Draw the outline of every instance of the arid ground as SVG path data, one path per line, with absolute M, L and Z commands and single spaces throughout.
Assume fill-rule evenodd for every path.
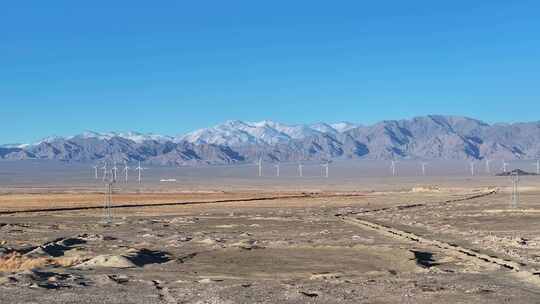
M 103 216 L 104 186 L 92 179 L 62 183 L 60 178 L 28 182 L 4 179 L 0 191 L 0 303 L 540 303 L 540 177 L 523 177 L 520 186 L 520 201 L 517 207 L 511 207 L 508 178 L 485 175 L 473 177 L 456 174 L 451 176 L 355 177 L 307 178 L 234 177 L 214 175 L 192 177 L 188 183 L 161 184 L 150 181 L 116 185 L 110 222 Z

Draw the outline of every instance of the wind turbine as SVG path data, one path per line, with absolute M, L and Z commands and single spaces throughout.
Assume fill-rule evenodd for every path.
M 108 174 L 107 166 L 107 162 L 105 162 L 103 167 L 101 168 L 103 171 L 103 179 L 102 177 L 103 182 L 105 182 Z
M 300 161 L 298 165 L 298 171 L 299 177 L 303 177 L 303 165 Z
M 508 163 L 504 160 L 503 161 L 503 172 L 506 173 L 507 171 L 507 167 Z
M 94 169 L 95 174 L 95 178 L 97 181 L 98 177 L 98 166 L 96 165 L 95 164 L 92 168 Z
M 138 171 L 138 180 L 139 184 L 141 183 L 142 179 L 142 171 L 146 169 L 142 167 L 141 168 L 141 163 L 139 160 L 139 164 L 137 168 L 134 169 Z
M 395 178 L 396 174 L 396 161 L 392 160 L 391 162 L 391 166 L 392 176 L 394 176 Z
M 279 177 L 280 175 L 280 165 L 279 163 L 273 166 L 276 168 L 276 176 Z
M 536 165 L 536 174 L 539 175 L 540 175 L 540 160 L 537 160 Z
M 116 178 L 115 170 L 113 169 L 111 169 L 110 172 L 110 177 L 109 182 L 112 183 L 116 183 L 117 179 Z
M 329 164 L 327 161 L 326 163 L 321 165 L 322 172 L 321 172 L 324 177 L 328 178 L 329 176 Z
M 258 176 L 261 177 L 262 175 L 262 157 L 259 157 L 258 162 Z
M 490 168 L 490 164 L 491 160 L 490 159 L 486 159 L 486 173 L 490 174 L 489 173 L 491 172 Z
M 114 181 L 118 180 L 117 179 L 117 174 L 118 168 L 116 162 L 117 161 L 114 161 L 112 171 L 112 173 Z
M 422 174 L 424 176 L 426 176 L 426 167 L 427 163 L 426 162 L 422 162 L 421 164 Z
M 125 174 L 125 181 L 127 184 L 128 180 L 128 172 L 130 168 L 128 166 L 126 161 L 124 162 L 125 164 L 124 170 Z
M 475 174 L 475 165 L 474 161 L 471 161 L 470 164 L 471 176 L 474 176 Z

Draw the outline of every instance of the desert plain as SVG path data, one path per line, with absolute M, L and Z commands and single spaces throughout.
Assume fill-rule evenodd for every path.
M 466 164 L 447 164 L 421 177 L 415 164 L 402 163 L 397 176 L 390 176 L 384 164 L 333 164 L 329 178 L 322 177 L 318 166 L 307 167 L 303 177 L 295 176 L 295 167 L 285 168 L 278 179 L 269 166 L 260 178 L 253 167 L 148 168 L 140 185 L 131 175 L 127 183 L 120 178 L 115 184 L 110 218 L 106 217 L 103 207 L 105 187 L 89 166 L 64 164 L 1 162 L 0 167 L 0 303 L 540 303 L 540 176 L 522 176 L 519 185 L 519 205 L 511 205 L 511 179 L 484 172 L 470 177 Z M 163 177 L 174 178 L 175 182 L 158 182 Z

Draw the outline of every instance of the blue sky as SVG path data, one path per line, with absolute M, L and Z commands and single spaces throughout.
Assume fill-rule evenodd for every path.
M 398 119 L 427 114 L 447 114 L 471 116 L 490 122 L 535 121 L 540 119 L 540 42 L 538 38 L 540 5 L 539 1 L 301 1 L 84 1 L 10 1 L 0 4 L 0 143 L 30 142 L 49 135 L 71 135 L 85 130 L 108 131 L 132 130 L 174 135 L 233 119 L 253 121 L 267 119 L 291 123 L 350 121 L 368 124 L 385 119 Z

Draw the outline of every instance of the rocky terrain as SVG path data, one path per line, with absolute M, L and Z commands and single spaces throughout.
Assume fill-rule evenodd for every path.
M 336 303 L 536 303 L 540 298 L 538 220 L 537 188 L 525 193 L 518 210 L 509 208 L 507 192 L 496 188 L 449 188 L 431 187 L 350 196 L 325 193 L 255 201 L 242 200 L 232 193 L 221 193 L 222 198 L 236 197 L 233 201 L 190 204 L 137 206 L 114 209 L 111 222 L 104 221 L 102 209 L 45 211 L 57 205 L 58 193 L 4 195 L 0 218 L 0 303 Z M 7 214 L 7 209 L 25 209 L 25 201 L 41 200 L 45 210 Z M 92 193 L 80 193 L 81 201 L 94 206 L 99 204 L 99 198 Z M 191 193 L 164 196 L 169 201 L 193 200 Z M 140 202 L 151 201 L 147 194 L 141 194 Z
M 0 147 L 0 158 L 9 160 L 40 159 L 83 162 L 110 161 L 141 161 L 148 164 L 164 165 L 226 164 L 252 162 L 260 158 L 270 162 L 291 162 L 311 160 L 324 161 L 336 159 L 369 159 L 378 160 L 401 159 L 475 160 L 486 159 L 537 159 L 540 155 L 540 122 L 504 124 L 488 124 L 478 120 L 462 117 L 432 115 L 409 120 L 385 121 L 369 126 L 346 123 L 334 124 L 288 125 L 267 121 L 252 123 L 230 121 L 212 128 L 198 130 L 185 135 L 174 137 L 133 133 L 101 133 L 87 132 L 73 137 L 52 137 L 33 144 L 19 145 L 5 145 Z

